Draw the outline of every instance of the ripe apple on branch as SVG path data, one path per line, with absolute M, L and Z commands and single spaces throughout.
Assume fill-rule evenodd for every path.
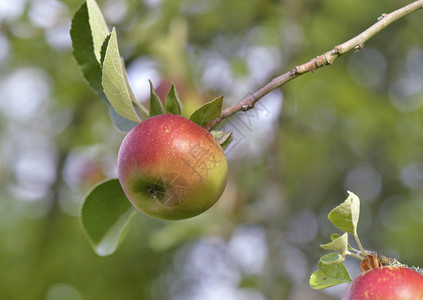
M 221 196 L 226 186 L 228 167 L 225 155 L 222 147 L 230 142 L 231 133 L 225 133 L 216 137 L 203 127 L 214 115 L 219 114 L 222 106 L 222 96 L 203 106 L 193 113 L 189 120 L 181 116 L 183 112 L 183 106 L 175 90 L 173 84 L 166 97 L 165 108 L 150 83 L 150 117 L 140 123 L 126 135 L 121 145 L 118 156 L 118 177 L 124 192 L 135 208 L 148 215 L 162 219 L 173 220 L 189 218 L 200 214 L 210 208 Z
M 418 0 L 391 13 L 382 15 L 375 24 L 351 39 L 273 79 L 269 83 L 237 103 L 222 110 L 222 97 L 217 98 L 196 110 L 192 115 L 183 117 L 183 107 L 173 84 L 164 102 L 159 99 L 151 85 L 149 110 L 136 98 L 130 86 L 123 60 L 120 55 L 116 29 L 109 30 L 102 13 L 95 0 L 86 0 L 75 14 L 70 31 L 74 55 L 87 82 L 107 106 L 114 125 L 120 130 L 127 133 L 118 155 L 118 179 L 111 179 L 98 183 L 86 197 L 81 209 L 82 226 L 98 255 L 108 255 L 114 252 L 136 211 L 141 211 L 150 216 L 170 220 L 189 218 L 200 214 L 212 206 L 222 194 L 226 184 L 228 167 L 223 150 L 231 141 L 231 132 L 214 131 L 220 122 L 238 112 L 253 109 L 257 101 L 273 90 L 302 75 L 333 63 L 340 56 L 352 50 L 358 50 L 371 38 L 392 23 L 423 7 L 423 0 Z M 336 226 L 347 232 L 343 236 L 331 235 L 332 242 L 321 246 L 326 249 L 338 251 L 322 257 L 319 262 L 319 270 L 313 274 L 310 283 L 313 288 L 325 288 L 339 283 L 352 281 L 342 264 L 347 254 L 364 260 L 367 255 L 358 238 L 356 230 L 358 215 L 356 195 L 350 195 L 348 203 L 343 206 L 352 208 L 349 214 L 336 209 L 328 216 Z M 348 233 L 354 234 L 360 250 L 353 249 L 348 243 Z
M 331 237 L 331 242 L 321 245 L 322 249 L 331 250 L 332 252 L 320 258 L 318 265 L 319 269 L 311 275 L 309 283 L 312 288 L 317 289 L 322 289 L 334 286 L 343 283 L 351 283 L 343 295 L 342 300 L 419 300 L 423 299 L 423 270 L 417 267 L 409 267 L 403 264 L 399 263 L 396 259 L 388 258 L 379 253 L 364 249 L 357 234 L 357 227 L 359 219 L 360 209 L 360 199 L 353 193 L 349 191 L 349 197 L 329 213 L 328 218 L 334 226 L 346 232 L 341 236 L 334 234 Z M 362 260 L 360 266 L 363 273 L 353 281 L 350 277 L 343 263 L 348 255 Z M 348 242 L 348 234 L 352 234 L 354 237 L 359 249 L 353 248 Z
M 197 215 L 207 210 L 217 201 L 223 192 L 226 185 L 228 168 L 225 155 L 222 148 L 209 131 L 189 120 L 175 114 L 163 114 L 145 120 L 127 134 L 120 148 L 118 158 L 118 176 L 121 184 L 128 198 L 137 209 L 151 216 L 169 220 L 189 218 Z
M 409 300 L 414 300 L 423 299 L 423 276 L 416 271 L 405 267 L 385 266 L 387 267 L 378 267 L 370 270 L 360 275 L 352 282 L 343 295 L 342 300 Z
M 228 167 L 224 150 L 232 140 L 231 133 L 212 129 L 207 126 L 211 121 L 221 116 L 223 97 L 219 97 L 200 107 L 189 116 L 183 116 L 183 105 L 173 84 L 164 100 L 159 99 L 151 83 L 149 110 L 136 98 L 129 83 L 123 60 L 120 55 L 116 30 L 110 31 L 95 0 L 86 0 L 72 19 L 71 35 L 74 55 L 86 80 L 101 99 L 107 104 L 112 121 L 119 131 L 127 133 L 118 155 L 118 179 L 109 179 L 101 182 L 94 186 L 84 200 L 81 210 L 81 218 L 83 227 L 96 252 L 100 255 L 109 255 L 113 253 L 120 242 L 136 211 L 161 219 L 174 220 L 190 218 L 199 215 L 211 207 L 221 196 L 226 186 Z

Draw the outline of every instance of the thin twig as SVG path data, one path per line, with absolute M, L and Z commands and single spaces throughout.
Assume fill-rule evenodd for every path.
M 223 110 L 221 116 L 209 122 L 205 127 L 209 130 L 216 126 L 221 121 L 240 111 L 247 111 L 253 108 L 256 102 L 270 92 L 291 80 L 303 74 L 314 71 L 317 69 L 327 65 L 331 65 L 338 57 L 352 50 L 360 50 L 368 40 L 392 23 L 409 14 L 423 8 L 423 0 L 419 0 L 388 14 L 382 14 L 376 23 L 355 37 L 342 44 L 336 46 L 331 50 L 317 57 L 302 65 L 296 66 L 289 71 L 275 78 L 269 83 L 254 93 L 235 104 Z

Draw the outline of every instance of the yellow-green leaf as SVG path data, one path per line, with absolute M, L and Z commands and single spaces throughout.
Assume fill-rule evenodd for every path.
M 333 252 L 323 256 L 320 258 L 320 262 L 326 265 L 328 265 L 340 263 L 344 261 L 346 257 L 337 252 Z
M 356 231 L 359 218 L 360 210 L 360 201 L 358 197 L 352 192 L 348 191 L 349 196 L 343 203 L 336 207 L 329 213 L 328 218 L 333 224 L 333 225 L 346 232 L 354 234 Z
M 344 233 L 343 235 L 335 238 L 330 242 L 325 244 L 321 244 L 320 247 L 326 250 L 343 251 L 346 251 L 348 247 L 348 233 Z
M 325 265 L 319 261 L 318 267 L 319 265 L 319 269 L 311 275 L 309 282 L 310 286 L 314 289 L 322 289 L 334 286 L 342 283 L 346 283 L 353 282 L 349 275 L 345 267 L 342 263 L 329 265 Z
M 92 0 L 88 0 L 86 1 L 89 17 L 89 22 L 92 34 L 93 39 L 94 53 L 96 57 L 99 63 L 101 59 L 101 48 L 104 41 L 110 32 L 102 13 L 96 1 Z
M 135 96 L 129 84 L 123 62 L 120 56 L 118 45 L 116 30 L 113 28 L 109 41 L 104 59 L 102 71 L 102 84 L 107 98 L 117 113 L 126 119 L 138 122 L 141 122 L 141 118 L 137 113 L 135 105 L 139 108 L 141 107 L 141 115 L 145 118 L 147 114 L 146 110 L 142 108 Z

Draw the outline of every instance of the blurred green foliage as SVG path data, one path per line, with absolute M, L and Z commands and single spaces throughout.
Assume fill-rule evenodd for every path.
M 90 186 L 101 179 L 114 176 L 116 156 L 123 134 L 114 129 L 104 103 L 91 91 L 81 75 L 71 52 L 69 33 L 71 17 L 81 3 L 75 0 L 23 0 L 0 8 L 0 299 L 70 299 L 338 299 L 344 287 L 320 291 L 311 290 L 307 282 L 324 250 L 319 248 L 333 230 L 326 217 L 331 209 L 346 198 L 348 188 L 362 199 L 362 213 L 358 230 L 365 248 L 377 249 L 406 263 L 422 266 L 423 162 L 423 84 L 423 21 L 421 10 L 395 23 L 369 41 L 361 51 L 340 57 L 334 65 L 297 78 L 263 99 L 255 112 L 241 113 L 225 125 L 234 130 L 233 148 L 228 148 L 231 177 L 226 191 L 219 203 L 204 215 L 187 221 L 165 222 L 137 215 L 120 249 L 110 257 L 97 257 L 79 227 L 79 204 Z M 99 2 L 109 25 L 116 26 L 120 45 L 134 90 L 141 99 L 148 102 L 148 79 L 152 80 L 160 97 L 174 81 L 188 116 L 200 105 L 223 94 L 225 107 L 256 90 L 275 76 L 328 50 L 354 36 L 375 22 L 380 15 L 399 8 L 398 1 L 363 2 L 326 0 L 245 1 L 173 0 L 106 0 Z M 351 261 L 351 275 L 357 274 L 357 262 Z M 281 114 L 277 105 L 283 101 Z

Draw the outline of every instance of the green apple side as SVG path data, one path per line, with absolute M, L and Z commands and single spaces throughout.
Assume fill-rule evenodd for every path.
M 165 114 L 152 117 L 142 122 L 129 132 L 123 141 L 118 154 L 118 178 L 127 197 L 136 208 L 145 214 L 162 219 L 173 220 L 189 218 L 200 214 L 210 208 L 220 197 L 226 187 L 228 168 L 226 158 L 220 145 L 206 129 L 195 123 L 183 117 L 172 114 Z

